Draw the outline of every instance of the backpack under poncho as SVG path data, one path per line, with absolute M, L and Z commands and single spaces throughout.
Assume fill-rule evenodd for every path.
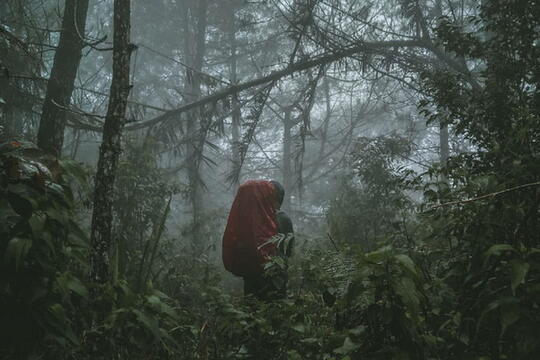
M 245 277 L 263 272 L 264 263 L 277 253 L 276 245 L 267 241 L 278 233 L 275 204 L 276 200 L 276 191 L 273 185 L 268 181 L 248 181 L 239 187 L 230 211 L 227 224 L 223 238 L 222 257 L 225 269 L 237 276 Z

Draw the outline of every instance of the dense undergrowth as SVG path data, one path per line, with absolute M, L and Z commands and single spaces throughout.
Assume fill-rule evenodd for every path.
M 4 192 L 2 235 L 12 239 L 3 243 L 2 307 L 9 310 L 2 314 L 2 357 L 9 358 L 130 358 L 235 359 L 249 358 L 272 359 L 410 359 L 497 358 L 530 359 L 538 352 L 536 333 L 539 323 L 537 307 L 540 250 L 492 240 L 491 224 L 486 224 L 482 236 L 475 230 L 473 239 L 453 235 L 479 221 L 474 215 L 479 211 L 488 212 L 491 204 L 427 211 L 415 221 L 408 220 L 409 237 L 425 239 L 419 241 L 396 235 L 402 231 L 391 223 L 385 233 L 394 235 L 379 240 L 380 249 L 367 252 L 363 246 L 338 240 L 332 248 L 321 245 L 293 258 L 290 270 L 291 280 L 289 299 L 283 301 L 260 303 L 231 295 L 220 286 L 219 269 L 203 261 L 195 262 L 185 257 L 175 261 L 191 264 L 162 280 L 169 296 L 155 289 L 151 282 L 135 291 L 137 282 L 117 281 L 96 290 L 99 298 L 91 298 L 89 294 L 96 289 L 86 281 L 88 245 L 84 234 L 73 221 L 73 195 L 66 181 L 85 175 L 69 162 L 50 165 L 61 178 L 42 164 L 48 161 L 35 157 L 40 151 L 14 141 L 2 148 Z M 412 186 L 406 181 L 404 189 Z
M 540 301 L 539 188 L 540 100 L 537 89 L 540 81 L 539 46 L 529 46 L 540 35 L 538 19 L 496 1 L 483 6 L 481 21 L 488 36 L 468 35 L 443 18 L 438 32 L 448 47 L 485 65 L 483 89 L 476 88 L 465 75 L 450 75 L 436 71 L 425 73 L 425 91 L 431 95 L 421 107 L 430 121 L 445 121 L 472 144 L 469 152 L 454 156 L 445 168 L 434 167 L 422 175 L 400 169 L 394 154 L 410 151 L 399 137 L 360 141 L 348 164 L 351 170 L 327 215 L 332 235 L 329 242 L 313 241 L 291 261 L 289 299 L 262 304 L 237 296 L 222 287 L 221 270 L 209 260 L 192 258 L 187 250 L 180 255 L 169 255 L 175 244 L 162 233 L 168 210 L 167 200 L 176 190 L 137 176 L 119 176 L 125 187 L 148 183 L 149 200 L 130 207 L 145 224 L 141 239 L 125 248 L 113 281 L 99 288 L 87 281 L 89 247 L 86 234 L 81 228 L 79 191 L 84 192 L 85 172 L 73 163 L 48 159 L 30 145 L 14 141 L 1 146 L 0 199 L 0 358 L 63 359 L 361 359 L 535 359 L 539 357 Z M 120 222 L 116 228 L 120 238 L 126 234 Z M 121 204 L 133 200 L 121 196 L 116 203 Z

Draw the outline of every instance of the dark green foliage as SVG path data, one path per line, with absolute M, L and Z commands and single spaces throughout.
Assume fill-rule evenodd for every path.
M 75 181 L 85 183 L 85 172 L 76 164 L 69 161 L 58 161 L 42 155 L 41 151 L 30 144 L 14 141 L 0 145 L 1 170 L 0 175 L 0 309 L 0 357 L 22 359 L 38 356 L 49 359 L 76 358 L 95 358 L 100 355 L 109 358 L 165 358 L 169 355 L 182 353 L 169 333 L 178 326 L 181 312 L 176 312 L 169 304 L 173 301 L 160 292 L 147 287 L 135 293 L 125 282 L 97 286 L 86 281 L 89 267 L 87 237 L 75 222 L 76 217 L 72 187 Z M 90 290 L 99 296 L 89 297 Z
M 86 327 L 83 334 L 84 340 L 81 346 L 73 349 L 74 358 L 93 359 L 99 357 L 110 359 L 163 359 L 174 358 L 190 350 L 179 347 L 179 343 L 172 337 L 177 334 L 186 335 L 179 324 L 185 321 L 182 316 L 183 311 L 177 311 L 172 305 L 174 301 L 159 291 L 147 287 L 143 293 L 133 291 L 125 281 L 121 281 L 115 285 L 107 284 L 99 288 L 100 296 L 92 301 L 88 309 L 82 309 L 83 316 L 90 317 L 95 316 L 96 311 L 104 315 L 99 322 L 94 322 L 92 327 Z M 184 339 L 188 341 L 188 336 Z
M 84 256 L 87 252 L 87 238 L 74 221 L 72 192 L 66 181 L 76 176 L 83 180 L 84 174 L 69 163 L 52 161 L 42 156 L 40 151 L 30 145 L 13 141 L 0 146 L 0 173 L 0 307 L 2 311 L 0 317 L 0 337 L 2 341 L 0 352 L 3 356 L 24 356 L 38 352 L 39 348 L 47 344 L 58 349 L 75 346 L 80 343 L 73 330 L 72 315 L 78 305 L 87 295 L 87 288 L 76 275 L 85 269 Z
M 406 305 L 418 304 L 422 310 L 421 316 L 407 316 L 407 321 L 400 320 L 401 327 L 392 327 L 393 316 L 384 315 L 388 308 L 384 305 L 382 313 L 372 301 L 370 313 L 387 326 L 379 328 L 364 317 L 362 309 L 346 311 L 344 317 L 352 322 L 347 326 L 359 325 L 366 326 L 365 333 L 376 332 L 377 350 L 392 349 L 395 358 L 531 359 L 539 356 L 540 350 L 536 339 L 540 321 L 538 314 L 539 262 L 539 218 L 538 153 L 540 126 L 540 113 L 538 91 L 540 67 L 538 50 L 539 26 L 537 14 L 540 10 L 538 3 L 521 1 L 501 2 L 488 2 L 481 8 L 479 17 L 470 20 L 483 31 L 476 33 L 467 33 L 447 19 L 442 19 L 438 32 L 441 42 L 459 55 L 469 58 L 483 68 L 481 86 L 464 76 L 446 72 L 424 73 L 426 91 L 433 96 L 423 103 L 425 113 L 431 121 L 450 123 L 457 133 L 472 143 L 469 152 L 453 156 L 444 174 L 449 183 L 439 182 L 430 183 L 427 175 L 420 179 L 424 184 L 426 205 L 419 219 L 419 229 L 412 238 L 414 246 L 408 246 L 423 275 L 414 282 L 404 280 L 399 273 L 386 273 L 386 295 L 392 305 L 400 297 L 392 283 L 411 290 Z M 376 266 L 360 262 L 361 272 L 375 271 L 367 283 L 378 289 Z M 344 201 L 357 204 L 357 214 L 363 202 L 351 200 L 363 193 L 362 189 L 349 189 Z M 355 236 L 365 228 L 359 215 L 358 222 L 350 221 L 349 236 Z M 439 180 L 441 172 L 434 168 L 425 174 Z M 353 352 L 355 344 L 367 345 L 351 338 L 347 347 Z M 433 204 L 472 199 L 433 208 Z M 361 287 L 357 294 L 370 294 L 369 288 Z M 354 205 L 346 208 L 344 217 L 355 209 Z M 384 235 L 393 240 L 396 236 L 387 231 Z M 423 282 L 418 293 L 414 290 L 419 281 Z M 487 194 L 494 195 L 476 199 Z M 419 301 L 414 303 L 417 293 Z
M 425 358 L 430 352 L 430 345 L 435 341 L 435 337 L 429 332 L 426 322 L 427 305 L 423 277 L 421 272 L 409 256 L 400 254 L 389 247 L 384 247 L 376 251 L 365 254 L 359 254 L 356 260 L 358 267 L 354 269 L 345 295 L 342 301 L 338 326 L 348 329 L 348 336 L 344 344 L 348 344 L 348 349 L 341 349 L 342 353 L 363 355 L 370 359 L 404 358 L 408 359 Z
M 353 244 L 360 244 L 366 249 L 375 249 L 378 241 L 387 238 L 390 232 L 404 234 L 403 226 L 407 210 L 411 209 L 411 201 L 406 194 L 407 187 L 406 181 L 411 172 L 399 167 L 399 160 L 410 152 L 410 145 L 407 139 L 396 136 L 392 137 L 381 137 L 373 139 L 363 138 L 358 139 L 354 150 L 350 156 L 348 165 L 352 168 L 350 174 L 343 178 L 337 198 L 332 202 L 328 215 L 329 226 L 332 236 L 339 242 L 347 242 Z
M 155 154 L 157 145 L 148 138 L 142 144 L 138 144 L 136 140 L 127 141 L 125 155 L 120 160 L 116 185 L 117 190 L 114 204 L 115 220 L 114 237 L 117 244 L 115 252 L 116 277 L 128 279 L 138 288 L 144 288 L 146 281 L 151 280 L 151 274 L 156 253 L 164 236 L 164 222 L 167 218 L 170 207 L 169 201 L 173 195 L 179 192 L 177 188 L 167 182 L 168 174 L 158 168 Z
M 540 68 L 538 43 L 540 24 L 537 16 L 540 6 L 537 2 L 513 1 L 485 2 L 480 11 L 480 16 L 471 20 L 482 28 L 480 33 L 468 33 L 454 26 L 448 19 L 444 19 L 438 33 L 444 43 L 459 54 L 472 58 L 482 67 L 483 87 L 470 86 L 468 79 L 439 73 L 426 75 L 426 82 L 438 108 L 447 115 L 444 120 L 454 125 L 457 133 L 466 137 L 474 146 L 471 152 L 454 157 L 449 164 L 448 175 L 451 191 L 430 192 L 428 200 L 445 202 L 457 199 L 472 198 L 488 194 L 493 196 L 452 206 L 444 206 L 428 213 L 427 219 L 433 226 L 432 241 L 437 242 L 448 258 L 438 270 L 446 283 L 455 294 L 454 302 L 446 303 L 447 321 L 441 329 L 447 338 L 447 351 L 457 358 L 471 358 L 475 357 L 525 359 L 536 358 L 540 351 L 532 329 L 539 327 L 538 306 L 538 258 L 536 254 L 539 245 L 538 212 L 540 188 L 534 185 L 518 188 L 508 192 L 502 191 L 538 181 L 540 114 L 538 91 Z M 436 115 L 426 109 L 426 113 L 436 119 Z

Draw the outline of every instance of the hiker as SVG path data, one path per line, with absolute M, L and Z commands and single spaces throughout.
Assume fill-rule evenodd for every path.
M 230 211 L 227 224 L 223 238 L 223 262 L 226 270 L 244 279 L 244 296 L 253 296 L 261 300 L 272 300 L 286 297 L 287 285 L 287 259 L 291 254 L 293 242 L 293 229 L 291 219 L 280 209 L 284 196 L 284 190 L 281 184 L 276 181 L 260 181 L 250 180 L 241 185 L 238 190 Z M 281 261 L 271 262 L 272 266 L 268 270 L 268 263 L 279 256 Z

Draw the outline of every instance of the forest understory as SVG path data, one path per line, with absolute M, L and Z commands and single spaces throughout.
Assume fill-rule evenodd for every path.
M 536 0 L 267 0 L 4 0 L 0 2 L 0 359 L 150 359 L 493 360 L 540 360 L 540 2 Z M 293 221 L 294 239 L 290 256 L 275 256 L 263 265 L 270 280 L 275 273 L 288 273 L 287 297 L 263 301 L 243 295 L 242 280 L 225 271 L 222 259 L 222 239 L 233 199 L 243 182 L 260 179 L 281 181 L 285 194 L 281 207 Z

